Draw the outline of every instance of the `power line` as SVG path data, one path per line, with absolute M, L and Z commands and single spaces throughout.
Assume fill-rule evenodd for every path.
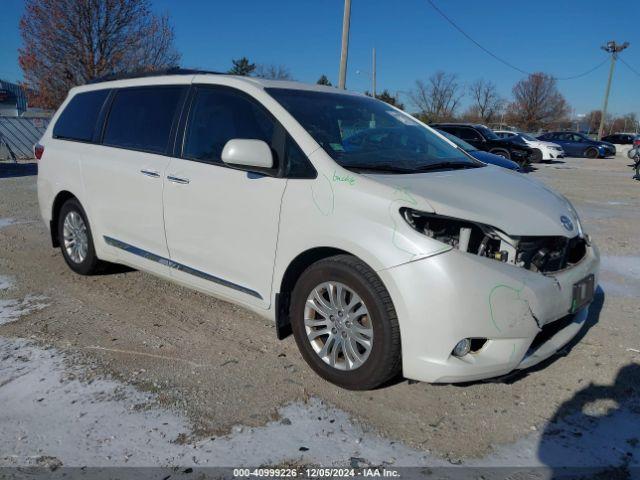
M 468 34 L 440 9 L 436 6 L 433 0 L 427 0 L 433 9 L 466 38 L 487 54 L 504 65 L 514 70 L 526 75 L 531 75 L 531 72 L 521 69 L 503 58 L 495 54 L 481 44 Z M 602 66 L 607 62 L 608 58 L 605 58 L 604 60 L 588 70 L 579 74 L 565 77 L 560 77 L 554 76 L 555 79 L 560 80 L 567 80 L 576 79 L 588 75 Z
M 626 62 L 623 58 L 619 57 L 618 56 L 618 60 L 619 60 L 630 70 L 637 75 L 640 76 L 640 72 L 639 72 Z

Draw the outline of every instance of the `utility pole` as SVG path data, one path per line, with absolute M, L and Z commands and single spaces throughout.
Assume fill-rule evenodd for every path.
M 373 98 L 376 98 L 376 53 L 375 46 L 372 51 L 372 94 Z
M 347 66 L 348 48 L 349 36 L 350 20 L 351 0 L 345 0 L 344 9 L 343 20 L 342 37 L 341 54 L 339 76 L 339 82 L 338 86 L 341 90 L 346 88 L 346 78 Z
M 607 85 L 605 92 L 604 102 L 601 117 L 598 133 L 598 141 L 603 137 L 604 123 L 606 118 L 608 102 L 614 69 L 618 54 L 629 46 L 629 41 L 619 45 L 614 41 L 609 41 L 606 45 L 601 47 L 602 49 L 611 54 L 611 61 L 609 75 Z

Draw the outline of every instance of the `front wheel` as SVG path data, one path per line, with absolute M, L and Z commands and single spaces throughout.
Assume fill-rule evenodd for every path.
M 543 160 L 543 155 L 541 150 L 536 148 L 532 151 L 531 158 L 531 162 L 534 163 L 541 163 Z
M 349 255 L 339 255 L 315 262 L 302 274 L 293 291 L 291 307 L 291 320 L 294 337 L 304 359 L 319 376 L 339 386 L 354 390 L 363 390 L 375 388 L 397 375 L 401 367 L 400 333 L 396 313 L 389 294 L 377 274 L 361 261 Z

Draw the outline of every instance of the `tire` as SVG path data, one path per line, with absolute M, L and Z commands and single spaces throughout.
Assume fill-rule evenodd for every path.
M 585 152 L 584 154 L 587 158 L 594 159 L 598 158 L 599 156 L 598 150 L 594 148 L 588 148 Z
M 305 270 L 294 287 L 290 309 L 292 330 L 299 349 L 306 362 L 320 377 L 341 387 L 353 390 L 366 390 L 376 388 L 399 374 L 401 370 L 401 355 L 400 332 L 396 313 L 390 295 L 375 272 L 360 260 L 350 255 L 336 255 L 316 262 Z M 331 301 L 330 290 L 332 284 L 335 300 L 340 287 L 345 294 L 340 303 Z M 323 296 L 320 301 L 312 300 L 314 293 Z M 332 307 L 346 304 L 346 308 L 336 309 Z M 317 336 L 312 340 L 308 335 L 314 332 Z M 349 348 L 358 349 L 355 356 Z M 318 336 L 318 331 L 327 331 Z M 321 358 L 324 349 L 327 355 Z M 360 358 L 361 362 L 351 361 Z M 363 307 L 367 313 L 362 315 Z M 365 330 L 371 333 L 362 334 Z M 319 313 L 322 309 L 326 314 Z
M 104 263 L 98 259 L 96 255 L 92 235 L 86 214 L 77 199 L 71 198 L 62 205 L 58 219 L 58 237 L 60 241 L 60 247 L 64 258 L 68 266 L 75 272 L 82 275 L 91 275 L 97 273 L 103 269 Z
M 532 153 L 530 159 L 531 157 L 531 163 L 541 163 L 543 160 L 543 155 L 540 149 L 535 148 Z
M 494 150 L 494 151 L 489 152 L 494 154 L 510 160 L 511 160 L 511 156 L 509 152 L 505 150 Z
M 638 150 L 635 148 L 631 148 L 627 153 L 628 158 L 634 160 L 635 160 L 636 155 L 638 155 Z

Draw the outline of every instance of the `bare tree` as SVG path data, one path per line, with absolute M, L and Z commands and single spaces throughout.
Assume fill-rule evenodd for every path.
M 279 80 L 294 80 L 288 68 L 282 65 L 264 64 L 258 64 L 255 71 L 255 76 L 261 78 Z
M 492 123 L 501 113 L 505 103 L 498 93 L 496 85 L 492 82 L 480 79 L 469 85 L 468 90 L 473 102 L 466 114 L 471 117 L 476 117 L 477 121 L 484 123 Z
M 56 108 L 64 99 L 69 88 L 85 83 L 95 78 L 127 71 L 162 69 L 175 66 L 181 57 L 173 47 L 174 33 L 167 16 L 157 16 L 152 12 L 149 0 L 25 0 L 25 11 L 19 23 L 23 44 L 19 51 L 19 62 L 24 74 L 26 87 L 35 94 L 30 99 L 31 105 L 48 108 Z
M 457 75 L 439 71 L 430 76 L 426 82 L 419 80 L 416 81 L 416 88 L 410 92 L 410 98 L 419 110 L 418 114 L 420 118 L 427 122 L 432 122 L 448 120 L 452 119 L 455 115 L 456 110 L 463 95 L 461 88 L 457 81 Z
M 509 119 L 525 130 L 532 131 L 566 122 L 570 109 L 569 105 L 557 88 L 555 77 L 542 73 L 534 73 L 516 83 L 513 89 L 514 100 L 509 108 Z
M 597 132 L 599 128 L 600 121 L 602 116 L 602 110 L 593 110 L 588 113 L 585 118 L 586 124 L 587 122 L 589 132 Z

